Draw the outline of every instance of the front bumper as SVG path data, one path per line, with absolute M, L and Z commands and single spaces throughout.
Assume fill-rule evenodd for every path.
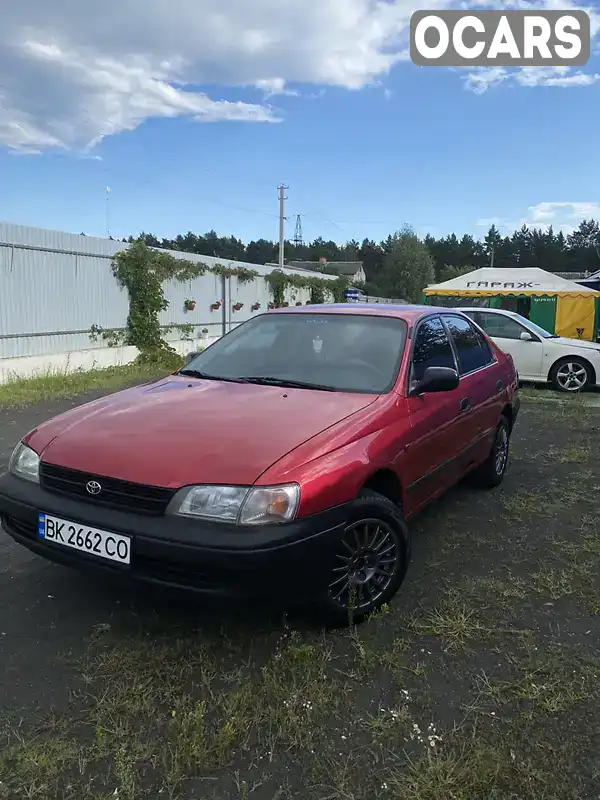
M 155 517 L 115 510 L 47 491 L 36 485 L 6 473 L 0 476 L 0 521 L 5 531 L 17 542 L 34 552 L 60 564 L 116 576 L 126 580 L 138 580 L 217 596 L 266 598 L 276 596 L 293 600 L 308 600 L 322 595 L 329 583 L 335 556 L 347 519 L 347 507 L 342 505 L 316 515 L 288 523 L 260 528 L 253 526 L 239 526 L 168 516 Z M 41 511 L 76 523 L 132 537 L 131 564 L 126 566 L 46 541 L 38 536 L 38 515 Z

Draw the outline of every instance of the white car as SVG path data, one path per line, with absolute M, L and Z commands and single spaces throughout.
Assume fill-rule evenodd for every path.
M 596 385 L 600 380 L 600 344 L 582 340 L 565 338 L 552 334 L 518 314 L 511 311 L 487 308 L 467 308 L 459 307 L 459 311 L 467 315 L 488 334 L 501 349 L 512 356 L 520 379 L 527 382 L 542 383 L 551 382 L 556 389 L 563 392 L 576 392 Z

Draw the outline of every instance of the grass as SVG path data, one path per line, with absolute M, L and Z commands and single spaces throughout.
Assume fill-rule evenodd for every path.
M 152 362 L 145 364 L 130 364 L 99 369 L 66 371 L 67 370 L 50 370 L 43 374 L 29 378 L 10 378 L 7 383 L 0 384 L 0 407 L 21 407 L 63 398 L 79 396 L 98 390 L 117 390 L 143 381 L 158 379 L 170 373 L 180 365 L 176 359 L 172 363 L 162 362 Z
M 511 468 L 502 488 L 486 494 L 461 485 L 414 522 L 414 556 L 407 581 L 397 599 L 362 626 L 325 633 L 298 617 L 285 617 L 278 609 L 247 606 L 230 611 L 206 608 L 190 599 L 171 604 L 155 594 L 118 592 L 54 571 L 37 560 L 6 582 L 7 602 L 13 611 L 2 624 L 4 655 L 20 676 L 0 721 L 0 799 L 39 798 L 46 800 L 141 800 L 159 798 L 174 800 L 385 800 L 582 800 L 600 795 L 599 720 L 596 710 L 600 697 L 600 596 L 597 474 L 593 441 L 567 417 L 547 418 L 555 412 L 537 404 L 525 407 L 515 432 Z M 52 624 L 43 627 L 21 608 L 46 608 L 52 594 Z M 63 699 L 40 700 L 40 686 L 69 687 Z M 21 653 L 30 636 L 43 651 L 35 660 Z

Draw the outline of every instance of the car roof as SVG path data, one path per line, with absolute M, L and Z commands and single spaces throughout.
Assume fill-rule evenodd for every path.
M 304 313 L 317 314 L 355 314 L 367 316 L 382 316 L 400 318 L 410 323 L 414 323 L 423 316 L 438 313 L 460 313 L 461 309 L 454 309 L 431 306 L 404 304 L 370 303 L 340 303 L 338 304 L 319 304 L 287 307 L 270 310 L 269 314 L 277 313 L 292 314 Z
M 456 310 L 464 312 L 481 312 L 503 314 L 515 317 L 522 317 L 516 312 L 511 311 L 507 309 L 501 309 L 485 307 L 460 307 L 455 309 Z

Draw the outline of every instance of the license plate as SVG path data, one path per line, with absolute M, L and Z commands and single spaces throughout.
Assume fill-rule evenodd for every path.
M 38 514 L 38 536 L 50 542 L 86 553 L 92 556 L 125 564 L 130 564 L 131 550 L 131 539 L 125 536 L 87 526 L 43 513 Z

